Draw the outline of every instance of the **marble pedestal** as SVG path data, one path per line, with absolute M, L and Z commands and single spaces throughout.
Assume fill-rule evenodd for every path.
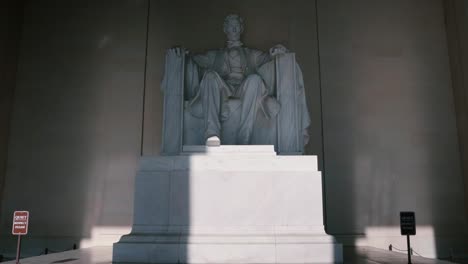
M 321 174 L 317 169 L 317 156 L 276 156 L 272 146 L 223 146 L 219 147 L 185 146 L 183 154 L 178 156 L 142 157 L 136 179 L 135 194 L 134 222 L 131 234 L 122 237 L 113 247 L 113 262 L 118 263 L 130 262 L 135 263 L 342 263 L 342 246 L 324 232 L 323 219 Z

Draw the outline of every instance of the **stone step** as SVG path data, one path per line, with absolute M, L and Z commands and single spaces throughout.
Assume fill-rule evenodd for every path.
M 184 145 L 181 155 L 251 155 L 253 154 L 258 155 L 277 156 L 273 145 L 227 145 L 215 146 L 193 145 Z
M 302 155 L 300 156 L 287 156 L 263 155 L 252 152 L 248 154 L 231 155 L 217 154 L 199 155 L 161 156 L 144 156 L 140 158 L 139 173 L 155 171 L 170 171 L 174 170 L 207 171 L 232 172 L 290 172 L 301 171 L 318 172 L 317 161 L 317 156 Z

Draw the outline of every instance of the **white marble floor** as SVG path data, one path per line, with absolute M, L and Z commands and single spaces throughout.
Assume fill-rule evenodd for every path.
M 73 264 L 110 264 L 112 256 L 112 247 L 94 247 L 92 248 L 82 249 L 63 252 L 22 259 L 20 262 L 23 264 L 54 264 L 58 263 Z M 407 264 L 407 256 L 404 254 L 368 247 L 345 247 L 345 263 L 368 264 Z M 412 259 L 412 263 L 417 264 L 448 264 L 454 262 L 430 259 L 414 256 Z M 4 263 L 12 264 L 16 261 L 9 261 Z
M 407 254 L 391 251 L 379 249 L 371 247 L 344 247 L 344 263 L 373 264 L 408 264 Z M 417 256 L 412 256 L 412 264 L 444 264 L 455 263 L 452 262 L 434 259 L 430 259 Z
M 19 260 L 21 264 L 53 264 L 57 263 L 72 264 L 107 264 L 112 263 L 112 246 L 107 246 L 105 247 L 95 247 L 83 249 L 73 250 L 57 253 L 32 257 Z M 17 262 L 15 261 L 9 261 L 7 262 L 1 262 L 12 264 Z

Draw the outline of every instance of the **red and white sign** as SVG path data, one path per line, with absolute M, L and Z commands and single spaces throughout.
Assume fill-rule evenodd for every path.
M 15 235 L 26 235 L 28 232 L 29 212 L 27 211 L 15 211 L 14 213 L 12 230 L 12 234 Z

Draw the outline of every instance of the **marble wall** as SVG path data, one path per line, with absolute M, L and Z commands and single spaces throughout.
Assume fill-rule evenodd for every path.
M 445 2 L 447 33 L 449 49 L 453 87 L 455 101 L 458 132 L 460 144 L 460 149 L 464 174 L 465 194 L 465 207 L 468 216 L 468 2 L 461 0 L 449 0 Z
M 416 212 L 417 222 L 422 228 L 415 239 L 414 249 L 424 255 L 430 255 L 431 248 L 442 256 L 448 256 L 450 246 L 456 252 L 463 249 L 461 241 L 458 246 L 443 239 L 466 235 L 467 229 L 464 211 L 464 192 L 456 122 L 445 27 L 443 2 L 436 0 L 404 1 L 350 1 L 334 0 L 330 1 L 318 1 L 320 59 L 323 102 L 324 154 L 328 231 L 335 235 L 364 234 L 361 240 L 384 247 L 391 243 L 398 248 L 404 247 L 404 241 L 399 238 L 399 211 L 410 210 Z M 395 239 L 378 237 L 395 235 Z
M 18 73 L 8 155 L 7 173 L 2 201 L 0 243 L 0 249 L 14 251 L 15 243 L 10 233 L 12 212 L 17 209 L 31 210 L 30 235 L 24 239 L 24 254 L 39 254 L 46 246 L 51 250 L 71 249 L 74 243 L 80 244 L 81 239 L 92 238 L 98 227 L 113 228 L 127 227 L 132 222 L 134 176 L 136 163 L 141 150 L 141 132 L 146 36 L 147 1 L 82 1 L 27 1 L 24 12 L 24 21 L 21 39 Z
M 465 203 L 456 117 L 451 76 L 446 33 L 443 0 L 381 0 L 273 1 L 162 1 L 90 1 L 71 2 L 45 0 L 27 2 L 20 51 L 18 74 L 8 153 L 9 157 L 2 205 L 0 228 L 8 231 L 12 210 L 31 209 L 31 234 L 25 242 L 30 254 L 38 254 L 41 247 L 61 249 L 86 239 L 92 244 L 105 240 L 106 234 L 121 234 L 131 224 L 133 189 L 136 161 L 140 155 L 159 155 L 161 142 L 162 98 L 159 88 L 163 67 L 164 50 L 174 45 L 181 45 L 195 52 L 223 46 L 222 19 L 227 13 L 238 12 L 246 18 L 245 45 L 266 50 L 278 41 L 296 52 L 298 61 L 303 69 L 313 126 L 307 153 L 319 155 L 319 165 L 324 172 L 327 231 L 346 243 L 364 244 L 386 248 L 389 243 L 404 248 L 404 238 L 399 236 L 398 213 L 402 210 L 415 210 L 419 225 L 415 248 L 421 254 L 446 256 L 451 248 L 456 252 L 467 230 L 463 207 Z M 0 248 L 14 248 L 14 241 L 7 233 L 1 232 Z M 457 110 L 460 125 L 465 112 Z
M 17 61 L 20 31 L 22 22 L 22 1 L 9 0 L 2 2 L 2 7 L 0 10 L 0 202 L 2 196 L 4 185 L 7 157 L 8 139 L 10 128 L 10 119 L 14 97 L 13 97 L 16 78 Z

